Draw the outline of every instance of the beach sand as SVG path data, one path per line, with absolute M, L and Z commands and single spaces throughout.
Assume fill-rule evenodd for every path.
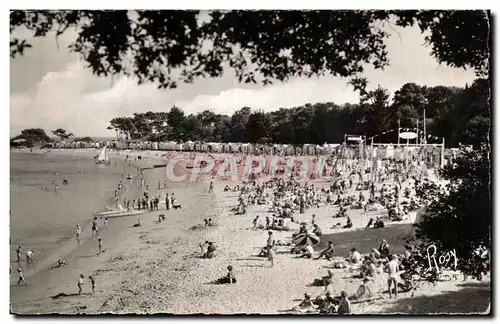
M 84 233 L 84 242 L 79 245 L 72 241 L 65 244 L 71 246 L 64 258 L 68 263 L 68 267 L 40 271 L 28 278 L 29 287 L 11 285 L 11 311 L 18 314 L 77 313 L 93 314 L 97 313 L 252 314 L 284 314 L 299 303 L 305 291 L 317 297 L 325 288 L 308 286 L 314 279 L 326 275 L 327 270 L 333 270 L 335 284 L 332 293 L 338 295 L 344 289 L 350 294 L 354 293 L 360 283 L 360 279 L 352 279 L 353 272 L 343 269 L 331 269 L 332 263 L 325 260 L 294 259 L 288 252 L 289 247 L 278 247 L 273 268 L 265 258 L 255 257 L 266 242 L 267 230 L 253 230 L 252 221 L 255 215 L 267 216 L 267 206 L 251 206 L 246 215 L 234 215 L 229 209 L 237 204 L 237 193 L 223 191 L 225 181 L 217 181 L 214 194 L 207 194 L 207 181 L 170 183 L 162 192 L 174 193 L 183 208 L 178 210 L 148 212 L 143 215 L 110 219 L 108 228 L 101 232 L 106 250 L 102 255 L 96 256 L 97 242 L 90 238 L 90 232 Z M 379 275 L 370 287 L 374 294 L 384 298 L 366 303 L 352 304 L 354 314 L 402 313 L 425 314 L 439 312 L 484 312 L 488 308 L 490 287 L 489 279 L 481 283 L 453 281 L 423 286 L 412 298 L 407 294 L 400 294 L 399 298 L 390 300 L 383 292 L 386 288 L 385 275 Z M 334 240 L 339 254 L 344 254 L 351 247 L 367 248 L 384 236 L 392 245 L 400 244 L 392 241 L 392 235 L 396 232 L 398 242 L 403 241 L 406 234 L 411 232 L 411 226 L 402 224 L 389 225 L 383 229 L 354 230 L 328 229 L 336 222 L 346 223 L 344 219 L 330 217 L 335 210 L 329 207 L 309 208 L 306 213 L 295 215 L 299 221 L 310 221 L 313 213 L 327 238 Z M 84 294 L 78 297 L 76 283 L 80 273 L 86 275 L 95 274 L 97 285 L 96 293 L 89 296 L 89 281 L 85 280 Z M 165 179 L 165 172 L 162 168 L 144 171 L 144 177 L 154 195 L 157 181 Z M 215 259 L 200 259 L 200 244 L 207 240 L 215 242 L 219 252 Z M 226 274 L 228 265 L 233 265 L 238 282 L 230 285 L 216 285 L 211 282 Z M 165 161 L 156 151 L 149 154 L 141 152 L 143 166 Z M 358 211 L 348 211 L 355 227 L 364 227 L 368 218 Z M 141 194 L 135 177 L 124 197 L 132 197 Z M 212 218 L 217 226 L 192 230 L 193 225 L 202 225 L 205 218 Z M 275 240 L 289 241 L 293 232 L 274 232 Z M 159 224 L 157 220 L 160 213 L 166 214 L 166 220 Z M 133 227 L 139 217 L 143 226 Z M 11 283 L 18 280 L 14 270 Z M 59 294 L 67 294 L 58 298 L 51 298 Z M 292 224 L 293 229 L 298 229 L 298 224 Z

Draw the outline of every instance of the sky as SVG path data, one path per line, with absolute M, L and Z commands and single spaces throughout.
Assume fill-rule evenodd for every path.
M 155 84 L 139 85 L 132 79 L 122 76 L 111 78 L 101 78 L 93 75 L 80 60 L 77 54 L 70 53 L 67 47 L 76 37 L 76 33 L 72 31 L 58 37 L 28 38 L 34 47 L 26 50 L 25 55 L 10 61 L 10 136 L 18 135 L 22 129 L 35 127 L 43 128 L 48 132 L 53 129 L 64 128 L 78 136 L 93 136 L 97 137 L 114 136 L 106 128 L 113 117 L 130 116 L 135 112 L 167 111 L 174 105 L 183 109 L 187 114 L 200 112 L 206 109 L 219 113 L 230 114 L 244 106 L 268 111 L 299 106 L 308 103 L 332 101 L 339 104 L 358 102 L 359 96 L 348 83 L 348 79 L 330 76 L 306 78 L 292 78 L 287 82 L 267 86 L 239 84 L 233 74 L 229 72 L 220 78 L 198 80 L 191 84 L 180 84 L 176 90 L 158 90 Z M 368 80 L 370 89 L 380 85 L 393 93 L 406 83 L 413 82 L 421 85 L 434 86 L 438 85 L 462 87 L 476 79 L 473 71 L 439 65 L 430 55 L 430 48 L 424 46 L 424 36 L 417 27 L 403 28 L 386 25 L 385 30 L 392 35 L 386 40 L 390 65 L 383 70 L 375 70 L 367 66 L 363 74 Z M 18 31 L 13 36 L 29 37 L 26 31 Z

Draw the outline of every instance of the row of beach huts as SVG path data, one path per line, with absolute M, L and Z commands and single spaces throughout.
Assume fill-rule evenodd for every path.
M 130 150 L 174 151 L 197 152 L 226 153 L 259 154 L 290 156 L 293 155 L 330 155 L 338 153 L 342 150 L 343 154 L 346 158 L 366 158 L 370 156 L 369 147 L 354 145 L 342 148 L 341 144 L 330 144 L 326 143 L 322 145 L 310 144 L 299 145 L 281 144 L 270 144 L 264 145 L 260 144 L 240 143 L 218 143 L 194 142 L 190 141 L 182 143 L 172 142 L 120 141 L 90 142 L 62 141 L 54 144 L 55 148 L 77 149 L 94 148 L 98 149 L 106 145 L 109 149 Z M 416 154 L 417 147 L 395 147 L 394 145 L 376 146 L 373 155 L 379 159 L 386 159 L 390 158 L 399 159 L 403 159 L 408 154 Z M 429 153 L 434 153 L 438 154 L 442 151 L 437 147 L 434 149 L 428 148 Z

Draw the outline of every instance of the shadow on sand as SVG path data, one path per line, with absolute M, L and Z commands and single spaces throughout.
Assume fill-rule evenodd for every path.
M 250 267 L 248 268 L 260 267 L 262 268 L 267 267 L 261 264 L 253 264 L 251 265 L 241 265 L 241 267 Z
M 355 247 L 360 253 L 369 253 L 374 248 L 378 247 L 382 239 L 387 239 L 391 249 L 391 253 L 400 253 L 404 252 L 404 246 L 414 228 L 411 224 L 391 224 L 383 228 L 373 229 L 374 228 L 362 229 L 355 231 L 342 232 L 322 235 L 320 243 L 313 248 L 317 251 L 321 251 L 323 249 L 327 248 L 328 241 L 332 241 L 335 246 L 335 255 L 346 256 L 350 253 L 351 248 Z
M 64 293 L 61 293 L 51 296 L 52 299 L 57 299 L 65 297 L 83 296 L 89 296 L 92 294 L 88 293 L 80 293 L 82 294 L 74 293 L 69 293 L 71 294 Z
M 408 298 L 404 298 L 398 299 L 397 303 L 388 305 L 388 307 L 382 310 L 381 313 L 427 314 L 469 314 L 473 313 L 478 314 L 490 315 L 491 313 L 489 306 L 491 302 L 491 287 L 489 282 L 480 282 L 476 283 L 470 283 L 458 284 L 457 287 L 464 287 L 457 291 L 446 291 L 441 294 L 432 296 L 419 296 Z

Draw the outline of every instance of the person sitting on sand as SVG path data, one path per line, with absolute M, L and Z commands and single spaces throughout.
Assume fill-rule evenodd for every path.
M 59 259 L 57 262 L 57 264 L 51 267 L 49 270 L 56 268 L 60 268 L 66 266 L 67 264 L 67 262 L 63 259 Z
M 357 248 L 352 248 L 351 250 L 351 254 L 349 255 L 348 260 L 349 261 L 354 264 L 358 264 L 360 263 L 362 258 L 360 253 L 355 249 Z
M 339 302 L 340 301 L 332 297 L 330 292 L 326 292 L 325 296 L 319 296 L 317 299 L 318 309 L 321 315 L 322 314 L 331 314 L 335 313 L 336 309 L 336 304 L 337 306 Z
M 315 305 L 313 303 L 311 299 L 311 295 L 310 295 L 306 293 L 304 295 L 304 299 L 298 306 L 293 308 L 292 311 L 297 311 L 304 312 L 308 310 L 313 310 L 315 309 Z
M 342 228 L 352 228 L 353 225 L 352 222 L 351 218 L 348 216 L 347 215 L 346 225 Z
M 137 221 L 137 223 L 132 226 L 134 227 L 138 227 L 142 226 L 142 224 L 140 218 L 138 218 Z
M 89 277 L 88 277 L 90 281 L 92 290 L 92 294 L 96 293 L 95 292 L 96 284 L 95 279 L 93 275 L 89 275 Z
M 172 203 L 173 210 L 174 209 L 181 209 L 182 207 L 178 202 L 176 198 L 173 198 Z
M 314 259 L 317 260 L 318 260 L 324 257 L 328 260 L 330 260 L 334 257 L 335 251 L 334 245 L 332 241 L 328 241 L 328 246 L 325 250 L 321 252 L 317 258 Z
M 217 283 L 221 284 L 236 283 L 237 281 L 234 274 L 233 269 L 233 268 L 230 264 L 227 268 L 228 272 L 227 275 L 217 280 Z
M 390 254 L 389 245 L 385 239 L 383 239 L 380 244 L 378 250 L 378 251 L 383 259 L 389 256 Z
M 203 258 L 208 258 L 210 259 L 214 257 L 215 255 L 216 248 L 213 242 L 208 242 L 207 250 L 205 254 L 204 253 Z
M 315 279 L 313 282 L 313 286 L 325 287 L 325 291 L 327 291 L 330 284 L 332 284 L 333 280 L 333 273 L 329 270 L 326 272 L 328 273 L 327 276 L 324 276 L 320 279 Z
M 373 225 L 373 228 L 384 228 L 385 225 L 382 219 L 379 218 L 381 217 L 377 217 Z
M 322 231 L 320 227 L 316 224 L 312 225 L 314 226 L 313 231 L 312 230 L 313 234 L 314 234 L 319 237 L 321 237 L 322 233 Z
M 268 236 L 266 244 L 268 246 L 273 246 L 275 245 L 275 241 L 273 236 L 273 232 L 272 231 L 268 231 Z
M 351 313 L 350 304 L 350 302 L 345 291 L 342 291 L 341 294 L 340 303 L 337 311 L 338 315 L 347 315 Z
M 311 259 L 313 256 L 314 251 L 312 246 L 309 244 L 308 243 L 303 252 L 299 257 L 300 258 L 306 258 Z
M 359 300 L 366 296 L 367 295 L 369 299 L 372 295 L 371 291 L 367 285 L 367 283 L 370 281 L 366 278 L 364 278 L 362 284 L 361 283 L 356 293 L 350 297 L 349 296 L 349 300 Z
M 395 298 L 397 298 L 398 291 L 398 287 L 397 278 L 399 270 L 399 265 L 398 260 L 396 255 L 393 255 L 391 261 L 386 264 L 386 268 L 388 273 L 388 276 L 387 280 L 388 286 L 389 298 L 392 298 L 392 285 L 394 282 L 395 294 Z

